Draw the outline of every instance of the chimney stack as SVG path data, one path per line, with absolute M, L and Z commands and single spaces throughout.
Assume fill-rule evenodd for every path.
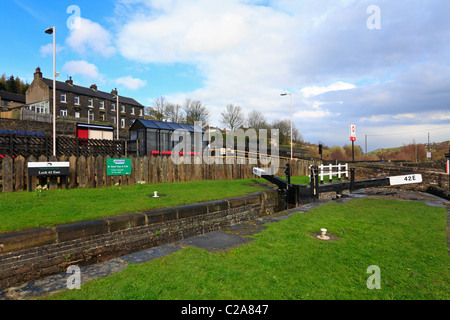
M 97 85 L 95 84 L 93 84 L 89 87 L 92 89 L 96 91 L 97 91 Z
M 66 80 L 66 83 L 70 85 L 73 85 L 73 81 L 71 76 L 70 75 L 69 80 Z
M 42 73 L 40 69 L 40 67 L 38 67 L 35 69 L 34 78 L 34 79 L 41 78 L 42 78 Z

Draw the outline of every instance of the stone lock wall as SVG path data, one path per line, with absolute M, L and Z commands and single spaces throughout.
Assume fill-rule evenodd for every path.
M 69 265 L 75 265 L 82 266 L 108 260 L 112 258 L 220 229 L 237 223 L 254 219 L 261 216 L 273 214 L 281 209 L 282 205 L 276 190 L 272 190 L 234 198 L 136 213 L 83 222 L 2 235 L 0 237 L 0 290 L 51 275 L 65 271 Z
M 449 186 L 449 176 L 444 172 L 443 168 L 439 169 L 435 168 L 427 168 L 416 166 L 389 163 L 377 164 L 359 163 L 350 165 L 355 168 L 355 179 L 358 180 L 381 177 L 386 177 L 400 175 L 405 175 L 413 173 L 422 175 L 422 183 L 418 184 L 408 184 L 399 186 L 401 189 L 426 192 L 431 187 L 439 187 L 448 190 Z

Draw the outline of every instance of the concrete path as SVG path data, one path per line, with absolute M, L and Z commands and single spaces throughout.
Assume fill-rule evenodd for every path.
M 355 199 L 365 197 L 380 199 L 392 199 L 408 201 L 421 201 L 429 206 L 447 207 L 447 244 L 450 249 L 450 201 L 429 194 L 388 189 L 364 190 L 366 189 L 343 195 L 342 199 L 332 200 L 323 200 L 284 211 L 224 229 L 193 237 L 130 254 L 104 262 L 80 268 L 81 284 L 94 279 L 106 277 L 122 270 L 129 264 L 141 264 L 176 252 L 187 246 L 193 246 L 204 249 L 212 253 L 222 252 L 253 241 L 248 235 L 258 233 L 265 229 L 265 224 L 283 220 L 298 212 L 307 212 L 322 205 L 332 202 L 343 203 Z M 20 286 L 9 288 L 0 293 L 0 300 L 14 300 L 31 299 L 52 294 L 67 289 L 67 282 L 71 274 L 62 273 L 24 284 Z

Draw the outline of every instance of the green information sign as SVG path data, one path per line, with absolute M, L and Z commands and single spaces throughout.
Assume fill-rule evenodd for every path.
M 131 159 L 107 159 L 107 175 L 131 175 Z

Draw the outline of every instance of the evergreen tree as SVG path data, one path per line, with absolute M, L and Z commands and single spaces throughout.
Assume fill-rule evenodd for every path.
M 12 75 L 8 77 L 4 73 L 0 78 L 0 90 L 2 90 L 14 93 L 25 95 L 26 92 L 29 86 L 29 84 L 28 83 L 24 83 L 19 77 L 16 77 Z

